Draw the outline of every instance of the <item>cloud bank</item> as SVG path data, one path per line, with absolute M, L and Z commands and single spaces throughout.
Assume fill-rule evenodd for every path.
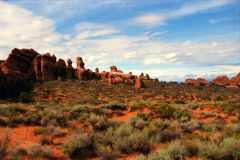
M 48 18 L 36 15 L 30 11 L 8 3 L 0 1 L 1 10 L 0 11 L 0 59 L 5 59 L 12 48 L 33 48 L 40 53 L 44 53 L 48 52 L 53 53 L 59 58 L 65 59 L 70 58 L 74 61 L 77 56 L 83 56 L 87 68 L 93 69 L 98 66 L 101 70 L 108 70 L 110 65 L 122 64 L 126 64 L 125 70 L 134 72 L 138 74 L 142 71 L 149 73 L 149 74 L 162 80 L 181 80 L 185 79 L 187 75 L 192 75 L 210 78 L 223 73 L 231 76 L 239 71 L 240 64 L 233 66 L 226 63 L 228 59 L 240 59 L 239 50 L 239 42 L 234 40 L 224 41 L 215 41 L 199 42 L 195 41 L 175 42 L 168 42 L 153 38 L 154 36 L 163 34 L 166 32 L 157 32 L 150 34 L 145 34 L 138 36 L 132 36 L 122 35 L 120 30 L 110 25 L 85 22 L 81 22 L 75 25 L 74 29 L 71 34 L 63 34 L 56 32 L 56 25 L 54 21 Z M 156 21 L 161 21 L 161 19 L 153 18 L 152 23 Z M 174 69 L 170 67 L 178 65 Z

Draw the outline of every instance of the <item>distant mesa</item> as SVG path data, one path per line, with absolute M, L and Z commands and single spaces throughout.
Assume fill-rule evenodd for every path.
M 202 85 L 208 85 L 206 86 L 213 85 L 226 86 L 228 88 L 239 88 L 240 86 L 240 73 L 238 73 L 238 75 L 234 77 L 233 76 L 231 80 L 230 81 L 226 75 L 215 77 L 217 78 L 213 79 L 212 83 L 210 83 L 204 79 L 202 78 L 198 78 L 195 80 L 190 78 L 186 79 L 184 83 L 187 84 L 192 84 L 197 86 Z
M 20 49 L 14 48 L 11 52 L 8 57 L 5 61 L 0 61 L 0 87 L 3 87 L 7 88 L 7 86 L 20 81 L 24 81 L 29 79 L 44 80 L 42 81 L 49 80 L 58 80 L 60 81 L 64 79 L 92 80 L 95 79 L 106 81 L 111 85 L 112 84 L 124 83 L 135 86 L 137 88 L 141 88 L 142 84 L 138 83 L 142 83 L 141 79 L 150 79 L 149 75 L 144 76 L 143 72 L 139 77 L 137 75 L 133 75 L 132 72 L 128 73 L 124 73 L 115 66 L 110 66 L 110 72 L 104 71 L 100 72 L 97 67 L 94 72 L 89 69 L 85 69 L 85 65 L 81 57 L 76 57 L 77 68 L 73 68 L 71 59 L 67 59 L 67 65 L 63 59 L 57 59 L 54 54 L 52 55 L 49 53 L 44 54 L 40 54 L 32 49 Z

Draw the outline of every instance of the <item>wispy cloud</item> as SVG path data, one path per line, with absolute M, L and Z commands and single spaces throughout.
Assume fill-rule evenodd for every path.
M 225 17 L 227 18 L 223 18 L 209 19 L 208 21 L 209 23 L 214 24 L 221 22 L 227 21 L 235 19 L 240 18 L 240 17 Z
M 153 27 L 158 26 L 165 25 L 167 20 L 169 19 L 173 19 L 189 15 L 194 14 L 201 12 L 207 11 L 211 9 L 217 8 L 235 2 L 235 0 L 204 0 L 202 1 L 197 1 L 188 3 L 183 5 L 179 8 L 175 10 L 171 10 L 162 12 L 160 11 L 156 13 L 148 13 L 135 18 L 131 20 L 130 24 L 136 25 L 140 25 L 149 27 Z

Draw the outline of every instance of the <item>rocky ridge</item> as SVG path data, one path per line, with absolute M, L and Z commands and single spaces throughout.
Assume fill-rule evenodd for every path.
M 71 59 L 67 59 L 67 65 L 63 59 L 57 59 L 54 54 L 52 55 L 49 53 L 41 54 L 32 49 L 20 49 L 14 48 L 11 52 L 8 57 L 5 61 L 0 61 L 0 88 L 6 88 L 13 83 L 30 79 L 43 80 L 43 81 L 48 80 L 58 80 L 60 81 L 64 79 L 68 79 L 89 80 L 96 79 L 109 82 L 107 83 L 109 84 L 126 83 L 134 86 L 134 84 L 136 88 L 141 88 L 141 81 L 138 79 L 151 79 L 147 73 L 145 77 L 143 72 L 139 77 L 131 73 L 131 72 L 127 74 L 120 70 L 115 66 L 110 66 L 110 72 L 104 71 L 100 73 L 97 67 L 94 72 L 89 69 L 85 69 L 85 65 L 81 57 L 77 57 L 76 60 L 77 68 L 73 68 Z

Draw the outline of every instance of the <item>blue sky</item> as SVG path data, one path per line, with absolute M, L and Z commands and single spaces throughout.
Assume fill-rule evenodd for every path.
M 53 53 L 59 58 L 67 59 L 70 58 L 75 61 L 76 56 L 82 56 L 86 64 L 86 67 L 93 70 L 97 67 L 101 70 L 109 70 L 109 65 L 115 65 L 126 72 L 132 71 L 136 74 L 140 74 L 141 72 L 148 73 L 153 77 L 168 81 L 182 81 L 186 78 L 190 77 L 194 78 L 199 77 L 203 77 L 210 80 L 217 75 L 224 75 L 233 76 L 240 72 L 240 47 L 239 43 L 240 31 L 240 0 L 129 0 L 73 0 L 69 1 L 65 0 L 42 0 L 37 1 L 29 0 L 6 0 L 0 2 L 0 59 L 5 59 L 12 48 L 16 47 L 21 48 L 33 48 L 39 52 L 44 53 L 48 52 Z

